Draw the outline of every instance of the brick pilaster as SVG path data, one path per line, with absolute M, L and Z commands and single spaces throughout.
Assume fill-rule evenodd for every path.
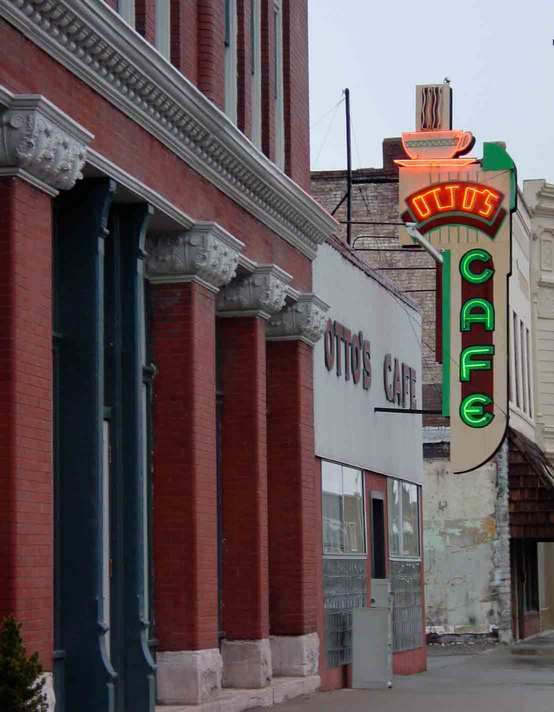
M 0 618 L 12 613 L 23 625 L 24 642 L 29 652 L 38 651 L 45 670 L 52 670 L 53 630 L 53 477 L 52 454 L 52 323 L 51 246 L 52 224 L 51 197 L 17 178 L 5 178 L 0 180 L 0 565 L 3 584 L 0 588 Z
M 266 639 L 269 633 L 268 572 L 268 517 L 267 484 L 266 363 L 265 320 L 257 316 L 222 319 L 220 323 L 221 353 L 221 370 L 223 397 L 222 430 L 222 476 L 223 552 L 223 623 L 226 639 Z
M 171 0 L 171 61 L 193 84 L 198 85 L 198 44 L 199 40 L 197 28 L 198 16 L 198 0 Z
M 224 4 L 222 0 L 198 0 L 198 86 L 220 109 L 224 110 L 225 94 L 224 69 Z
M 262 93 L 262 150 L 270 160 L 275 160 L 275 102 L 274 98 L 275 86 L 275 37 L 273 17 L 273 0 L 261 0 L 262 7 L 261 18 L 261 35 Z
M 309 100 L 305 88 L 308 84 L 308 10 L 306 0 L 283 0 L 283 62 L 284 84 L 285 134 L 285 169 L 288 175 L 306 190 L 310 191 L 310 181 Z
M 251 0 L 237 0 L 237 81 L 238 85 L 237 110 L 238 128 L 251 138 L 251 56 L 252 52 L 250 31 L 251 21 Z
M 136 0 L 135 5 L 135 25 L 136 29 L 146 40 L 152 44 L 156 43 L 155 42 L 156 25 L 155 16 L 156 9 L 155 4 L 155 0 Z M 166 0 L 164 1 L 168 2 L 171 0 Z
M 299 340 L 267 342 L 268 382 L 268 429 L 270 605 L 271 635 L 301 635 L 315 631 L 317 626 L 317 609 L 320 593 L 317 586 L 316 555 L 318 541 L 321 537 L 316 509 L 316 465 L 314 457 L 313 380 L 313 348 Z
M 158 373 L 155 383 L 154 416 L 155 474 L 154 495 L 156 583 L 156 629 L 162 651 L 211 649 L 217 647 L 217 511 L 215 381 L 215 295 L 204 286 L 191 282 L 152 285 L 152 341 L 154 358 Z

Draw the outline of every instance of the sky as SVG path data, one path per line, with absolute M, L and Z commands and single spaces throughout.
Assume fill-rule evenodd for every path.
M 352 153 L 353 167 L 380 167 L 382 163 L 382 138 L 396 136 L 415 128 L 415 84 L 441 83 L 448 76 L 454 93 L 453 127 L 472 131 L 478 141 L 471 155 L 482 156 L 482 140 L 503 140 L 518 167 L 518 180 L 542 178 L 554 183 L 554 1 L 543 0 L 392 0 L 309 0 L 311 170 L 342 169 L 346 167 L 345 124 L 343 88 L 350 88 L 353 140 Z

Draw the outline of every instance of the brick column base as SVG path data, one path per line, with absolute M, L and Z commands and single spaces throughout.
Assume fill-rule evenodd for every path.
M 224 666 L 223 687 L 256 689 L 265 687 L 271 683 L 273 671 L 270 641 L 266 639 L 259 640 L 223 640 L 222 653 Z
M 157 695 L 159 703 L 163 705 L 190 704 L 200 704 L 210 699 L 222 687 L 222 676 L 223 664 L 221 655 L 218 649 L 171 652 L 160 652 L 157 656 Z
M 270 640 L 273 669 L 273 674 L 277 676 L 298 677 L 305 677 L 318 674 L 320 641 L 317 632 L 296 636 L 271 636 Z

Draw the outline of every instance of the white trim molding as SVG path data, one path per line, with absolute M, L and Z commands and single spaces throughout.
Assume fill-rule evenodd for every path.
M 58 190 L 70 190 L 77 180 L 83 177 L 81 172 L 84 165 L 89 142 L 93 139 L 93 135 L 84 129 L 44 97 L 36 95 L 14 95 L 9 100 L 3 91 L 1 104 L 8 107 L 0 113 L 0 169 L 3 175 L 16 175 L 53 196 L 57 195 Z
M 170 149 L 196 171 L 280 236 L 311 259 L 315 257 L 317 246 L 336 231 L 337 223 L 324 209 L 253 145 L 216 106 L 105 3 L 95 0 L 0 0 L 0 15 L 35 43 Z

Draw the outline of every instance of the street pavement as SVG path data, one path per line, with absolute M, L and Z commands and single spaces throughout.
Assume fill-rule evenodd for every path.
M 554 712 L 554 655 L 513 655 L 507 646 L 503 645 L 474 655 L 433 655 L 429 657 L 428 672 L 417 675 L 394 678 L 393 688 L 389 690 L 343 690 L 325 693 L 319 693 L 274 707 L 278 712 L 434 712 Z

